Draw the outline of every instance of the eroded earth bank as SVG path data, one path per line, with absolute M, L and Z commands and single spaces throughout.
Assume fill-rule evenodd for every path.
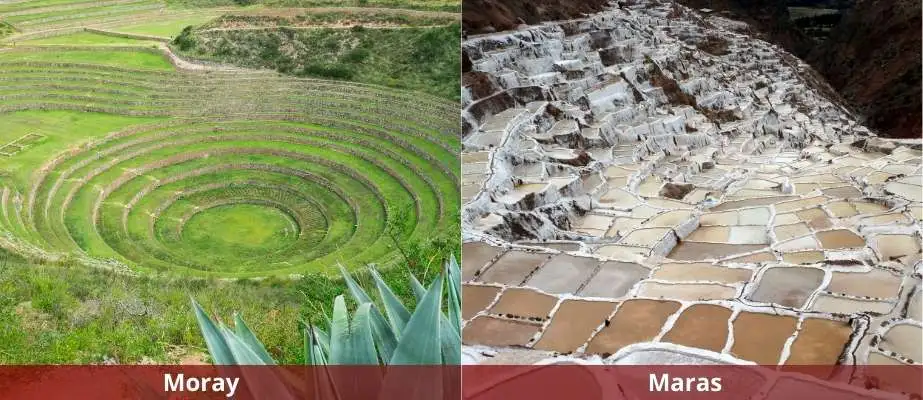
M 806 64 L 774 45 L 747 36 L 745 24 L 679 6 L 638 1 L 634 6 L 614 7 L 584 19 L 521 27 L 517 30 L 469 37 L 465 42 L 463 183 L 464 279 L 464 340 L 469 363 L 532 363 L 552 357 L 620 363 L 661 363 L 671 361 L 777 364 L 919 364 L 921 359 L 920 229 L 923 216 L 919 141 L 879 139 L 830 96 L 831 90 Z

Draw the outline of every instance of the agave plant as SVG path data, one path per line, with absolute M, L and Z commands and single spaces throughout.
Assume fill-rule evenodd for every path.
M 369 266 L 368 270 L 376 286 L 377 302 L 342 266 L 338 266 L 352 296 L 358 306 L 351 318 L 343 294 L 335 298 L 332 315 L 328 316 L 328 329 L 303 323 L 306 365 L 458 365 L 460 361 L 460 308 L 460 269 L 453 256 L 441 274 L 426 288 L 411 274 L 409 278 L 417 303 L 412 312 L 401 302 L 374 267 Z M 235 314 L 233 329 L 210 318 L 196 301 L 192 300 L 195 314 L 209 351 L 216 364 L 223 365 L 276 365 L 262 344 L 239 316 Z M 443 295 L 447 297 L 446 312 L 443 312 Z

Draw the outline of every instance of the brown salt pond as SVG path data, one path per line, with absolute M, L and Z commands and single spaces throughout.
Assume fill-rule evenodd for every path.
M 906 365 L 901 362 L 893 358 L 874 352 L 870 352 L 868 358 L 868 365 L 897 365 L 899 366 Z
M 492 246 L 482 242 L 469 242 L 463 244 L 462 249 L 463 254 L 462 261 L 462 268 L 463 280 L 467 281 L 473 278 L 476 272 L 490 261 L 501 253 L 503 249 L 498 247 Z
M 798 252 L 782 253 L 782 261 L 793 264 L 811 264 L 820 262 L 825 260 L 823 252 L 819 251 L 796 251 Z
M 613 354 L 626 345 L 649 341 L 655 338 L 660 332 L 666 320 L 680 308 L 680 303 L 673 301 L 664 301 L 640 299 L 634 299 L 623 302 L 609 324 L 594 336 L 586 349 L 586 353 L 597 354 Z
M 845 322 L 813 318 L 804 319 L 801 329 L 791 347 L 790 357 L 784 362 L 788 365 L 835 365 L 844 350 L 852 331 L 851 326 Z
M 671 328 L 663 338 L 662 341 L 719 352 L 724 348 L 728 335 L 728 320 L 733 312 L 729 309 L 715 305 L 703 304 L 696 304 L 684 310 Z
M 801 199 L 793 201 L 783 202 L 775 204 L 775 208 L 777 212 L 782 213 L 820 205 L 828 201 L 827 197 L 819 196 L 809 198 Z
M 717 300 L 732 299 L 737 296 L 737 290 L 731 287 L 714 284 L 680 283 L 669 284 L 654 282 L 642 282 L 637 295 L 642 297 L 661 298 L 691 301 Z
M 923 338 L 923 329 L 917 326 L 908 324 L 895 324 L 889 328 L 884 335 L 880 345 L 884 349 L 894 351 L 917 362 L 923 359 L 923 341 L 920 340 Z
M 700 227 L 692 232 L 689 236 L 685 237 L 684 240 L 696 242 L 710 242 L 727 243 L 730 232 L 730 227 L 724 226 L 708 226 L 704 227 Z
M 816 235 L 821 244 L 824 249 L 835 249 L 854 248 L 865 247 L 865 240 L 860 236 L 849 230 L 843 229 L 837 229 L 839 230 L 834 230 L 819 232 Z
M 763 206 L 777 203 L 797 198 L 796 196 L 777 196 L 773 197 L 769 197 L 749 199 L 741 200 L 729 201 L 722 203 L 711 209 L 712 212 L 726 211 L 752 207 Z
M 773 229 L 776 236 L 777 240 L 782 241 L 809 234 L 811 231 L 807 224 L 803 223 L 798 223 L 796 224 L 775 226 Z
M 661 241 L 664 237 L 673 230 L 669 228 L 640 228 L 642 229 L 637 229 L 631 232 L 622 239 L 619 243 L 635 246 L 652 247 Z
M 545 319 L 549 316 L 552 309 L 559 300 L 555 297 L 528 289 L 520 288 L 509 288 L 504 290 L 498 302 L 490 309 L 490 313 L 533 319 Z M 464 303 L 468 302 L 465 298 Z
M 888 312 L 893 308 L 893 304 L 885 301 L 879 301 L 863 300 L 839 297 L 822 294 L 816 297 L 811 307 L 811 310 L 820 312 L 844 314 L 848 315 L 850 314 L 874 312 L 875 313 L 884 314 Z
M 732 263 L 755 263 L 773 261 L 777 261 L 776 257 L 774 253 L 770 251 L 763 251 L 761 252 L 754 253 L 747 255 L 731 258 L 724 260 L 725 262 Z
M 560 254 L 552 258 L 548 263 L 543 266 L 529 278 L 525 285 L 537 288 L 549 293 L 560 294 L 566 294 L 575 293 L 580 287 L 594 272 L 600 261 L 593 258 L 585 257 L 578 257 L 564 254 Z
M 637 264 L 611 261 L 602 263 L 596 273 L 579 292 L 580 295 L 586 297 L 599 297 L 618 298 L 626 295 L 631 288 L 639 281 L 648 276 L 650 272 L 647 268 Z
M 479 316 L 464 327 L 462 334 L 463 344 L 473 345 L 477 344 L 489 346 L 523 346 L 529 343 L 533 336 L 537 334 L 541 328 L 540 324 L 514 320 L 503 319 L 487 316 Z
M 862 194 L 859 190 L 854 187 L 850 186 L 842 186 L 838 187 L 823 189 L 822 192 L 823 194 L 832 198 L 840 198 L 844 199 L 849 198 L 857 198 L 862 196 Z
M 500 288 L 490 286 L 470 285 L 462 285 L 462 298 L 464 299 L 462 303 L 462 318 L 467 320 L 486 308 L 495 300 L 500 291 Z
M 640 218 L 617 217 L 607 232 L 605 236 L 610 237 L 623 236 L 628 234 L 632 230 L 640 225 L 644 220 Z
M 920 254 L 921 250 L 919 240 L 916 236 L 910 235 L 877 235 L 872 240 L 874 248 L 880 256 L 882 260 L 887 260 L 896 259 L 904 256 Z
M 673 227 L 689 219 L 692 215 L 692 211 L 682 210 L 674 210 L 657 215 L 645 223 L 645 227 Z
M 608 245 L 602 246 L 596 249 L 595 253 L 601 256 L 616 259 L 623 259 L 637 255 L 637 256 L 648 257 L 651 253 L 651 249 L 647 247 L 620 245 Z
M 843 293 L 858 297 L 865 296 L 879 298 L 892 298 L 897 297 L 901 282 L 901 277 L 895 275 L 885 270 L 878 269 L 874 269 L 866 273 L 858 272 L 834 272 L 826 289 L 828 291 L 836 293 Z
M 829 228 L 831 224 L 825 212 L 819 208 L 811 208 L 806 210 L 802 210 L 795 213 L 801 221 L 803 221 L 814 230 L 819 230 Z
M 752 301 L 777 304 L 789 307 L 801 308 L 810 295 L 820 286 L 824 278 L 824 272 L 816 268 L 794 267 L 774 267 L 766 270 L 763 274 L 756 289 L 749 297 Z
M 700 226 L 724 226 L 733 225 L 738 223 L 739 215 L 737 211 L 729 211 L 725 212 L 707 213 L 701 215 L 699 221 Z
M 612 302 L 571 300 L 565 300 L 555 312 L 550 324 L 543 333 L 541 338 L 533 347 L 537 349 L 555 351 L 565 353 L 574 351 L 585 343 L 599 326 L 603 324 L 615 309 L 616 303 Z
M 858 215 L 858 212 L 855 208 L 850 202 L 844 201 L 836 201 L 838 202 L 833 202 L 826 205 L 826 208 L 830 211 L 832 215 L 838 218 L 846 218 Z
M 686 264 L 674 263 L 668 263 L 655 270 L 652 277 L 656 279 L 674 281 L 706 281 L 726 283 L 732 283 L 748 281 L 753 272 L 749 269 L 737 268 L 731 268 L 703 263 L 690 263 Z
M 484 282 L 492 282 L 510 285 L 520 285 L 530 274 L 547 260 L 552 255 L 544 253 L 535 253 L 513 250 L 506 253 L 502 256 L 485 271 L 477 280 Z
M 797 321 L 795 317 L 742 311 L 736 317 L 733 322 L 733 344 L 730 350 L 731 354 L 739 358 L 755 362 L 760 365 L 775 365 L 779 363 L 784 345 L 789 338 L 795 332 Z
M 710 243 L 687 241 L 681 241 L 669 254 L 667 258 L 679 261 L 690 261 L 714 259 L 720 259 L 728 256 L 755 251 L 767 247 L 763 245 L 745 245 L 721 243 Z
M 862 218 L 860 221 L 860 225 L 876 225 L 899 224 L 905 225 L 914 222 L 901 213 L 889 213 L 882 215 Z

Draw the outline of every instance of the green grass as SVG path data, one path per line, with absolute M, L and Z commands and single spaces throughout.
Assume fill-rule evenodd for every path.
M 174 40 L 174 47 L 192 57 L 229 63 L 250 67 L 275 69 L 286 74 L 363 82 L 430 93 L 448 99 L 459 100 L 459 80 L 460 60 L 458 51 L 460 43 L 460 25 L 455 24 L 444 27 L 428 28 L 374 29 L 370 28 L 340 29 L 294 30 L 283 28 L 265 31 L 252 31 L 188 32 Z
M 0 363 L 91 363 L 113 358 L 122 363 L 173 362 L 205 350 L 188 303 L 192 295 L 211 312 L 226 315 L 239 310 L 279 362 L 300 364 L 302 355 L 297 320 L 321 324 L 333 297 L 346 291 L 334 267 L 339 260 L 352 270 L 372 261 L 384 266 L 383 277 L 406 303 L 413 297 L 406 276 L 407 268 L 428 283 L 448 254 L 459 254 L 456 116 L 454 104 L 415 92 L 396 92 L 386 88 L 315 82 L 271 74 L 188 73 L 175 70 L 161 54 L 104 48 L 108 45 L 149 47 L 147 42 L 84 33 L 16 43 L 20 48 L 0 52 L 0 108 L 29 107 L 30 111 L 0 112 L 0 145 L 33 132 L 43 137 L 13 157 L 0 158 L 0 190 L 6 187 L 0 226 L 37 251 L 28 256 L 0 255 Z M 436 93 L 445 98 L 457 98 L 457 81 L 438 89 L 440 73 L 457 80 L 457 24 L 452 28 L 410 29 L 405 32 L 345 31 L 356 36 L 324 33 L 325 53 L 311 58 L 323 71 L 333 59 L 367 77 L 354 80 Z M 119 25 L 114 31 L 168 37 L 213 18 L 213 10 L 165 11 L 163 18 Z M 233 169 L 166 183 L 171 178 L 197 169 L 249 163 L 310 173 L 308 178 L 277 171 Z M 189 152 L 203 152 L 201 157 L 170 164 L 114 184 L 135 168 Z M 76 256 L 78 247 L 96 261 L 113 260 L 125 263 L 133 275 L 92 266 Z M 335 40 L 351 41 L 382 54 L 338 54 L 329 43 Z M 88 150 L 77 146 L 144 123 L 145 129 Z M 49 25 L 104 18 L 79 16 L 81 12 L 57 9 L 37 16 L 69 18 Z M 0 14 L 29 6 L 67 4 L 74 0 L 43 0 L 15 5 L 0 5 Z M 271 154 L 233 154 L 221 151 L 239 148 L 296 152 L 298 158 Z M 39 168 L 66 150 L 69 156 L 46 172 Z M 393 1 L 438 10 L 441 2 Z M 66 253 L 61 262 L 49 263 L 43 253 Z M 31 210 L 20 209 L 33 189 L 36 202 Z M 50 45 L 99 46 L 80 50 L 56 48 Z M 114 190 L 99 204 L 100 190 L 111 186 Z M 337 13 L 321 14 L 311 21 L 339 17 Z M 154 187 L 131 207 L 138 193 Z M 136 12 L 112 7 L 127 16 Z M 281 111 L 289 121 L 275 119 Z M 218 277 L 262 278 L 227 280 Z M 161 116 L 132 117 L 130 113 Z M 426 17 L 409 23 L 430 22 Z M 39 22 L 29 28 L 50 26 Z
M 118 37 L 88 32 L 82 32 L 73 34 L 57 36 L 46 38 L 30 40 L 21 42 L 24 45 L 76 45 L 83 46 L 87 45 L 108 46 L 154 46 L 158 42 L 152 41 Z
M 29 133 L 37 133 L 46 137 L 28 149 L 14 156 L 0 160 L 0 179 L 5 175 L 13 178 L 14 186 L 23 189 L 30 183 L 30 177 L 35 168 L 49 158 L 75 144 L 103 136 L 108 133 L 133 125 L 154 122 L 162 119 L 156 118 L 119 116 L 109 114 L 66 111 L 42 111 L 32 110 L 0 114 L 0 143 L 7 143 Z
M 72 50 L 50 51 L 39 51 L 35 52 L 21 49 L 13 49 L 9 51 L 0 52 L 0 62 L 22 62 L 26 61 L 43 62 L 78 63 L 146 69 L 161 71 L 175 70 L 164 55 L 144 52 L 100 50 Z
M 113 4 L 99 6 L 93 3 L 89 3 L 79 8 L 56 8 L 43 12 L 16 15 L 5 17 L 7 21 L 14 25 L 36 25 L 60 23 L 62 21 L 67 21 L 85 19 L 90 20 L 107 17 L 116 14 L 130 15 L 139 12 L 155 10 L 158 5 L 158 1 L 142 1 L 129 4 Z
M 15 33 L 15 29 L 10 25 L 4 21 L 0 21 L 0 39 L 13 34 Z
M 346 11 L 312 12 L 307 10 L 305 13 L 280 16 L 237 14 L 232 14 L 219 17 L 199 27 L 203 29 L 224 28 L 231 29 L 244 26 L 261 27 L 320 27 L 324 25 L 334 25 L 342 27 L 349 27 L 357 25 L 431 26 L 444 25 L 449 25 L 458 21 L 455 17 L 439 15 L 432 16 L 380 11 L 356 11 L 352 10 Z
M 247 6 L 262 5 L 270 7 L 367 7 L 404 9 L 457 12 L 461 12 L 461 2 L 456 0 L 166 0 L 169 5 L 177 7 L 206 7 L 229 6 Z
M 35 1 L 22 2 L 7 4 L 0 4 L 0 13 L 4 13 L 50 6 L 58 6 L 87 1 L 85 0 L 33 0 Z
M 249 204 L 236 204 L 212 208 L 197 214 L 188 221 L 183 231 L 183 241 L 204 252 L 241 256 L 256 256 L 270 254 L 287 245 L 296 237 L 298 229 L 291 217 L 275 208 Z
M 285 364 L 303 363 L 302 341 L 297 321 L 303 320 L 316 324 L 325 324 L 323 315 L 329 314 L 334 296 L 347 293 L 342 279 L 316 275 L 294 280 L 270 278 L 259 281 L 192 280 L 183 278 L 136 277 L 71 263 L 60 265 L 43 265 L 27 263 L 0 250 L 0 332 L 0 364 L 74 364 L 97 363 L 113 358 L 124 364 L 143 362 L 174 363 L 191 355 L 207 353 L 194 317 L 189 310 L 191 296 L 197 299 L 206 309 L 221 315 L 240 312 L 276 360 Z M 407 268 L 392 268 L 380 272 L 405 304 L 413 301 L 412 289 L 407 285 Z M 425 283 L 436 274 L 439 267 L 437 263 L 428 266 L 418 265 L 411 270 Z M 361 273 L 360 280 L 369 281 Z
M 187 15 L 172 17 L 168 16 L 161 20 L 154 22 L 146 22 L 135 24 L 114 27 L 109 29 L 120 32 L 156 36 L 171 38 L 179 34 L 186 26 L 196 26 L 204 24 L 215 18 L 216 15 L 211 13 L 205 13 L 200 15 L 186 16 Z

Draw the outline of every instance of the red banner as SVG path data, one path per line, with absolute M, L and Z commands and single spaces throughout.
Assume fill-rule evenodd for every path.
M 860 366 L 848 367 L 796 366 L 783 368 L 752 366 L 608 366 L 552 365 L 548 366 L 381 367 L 366 366 L 310 367 L 132 366 L 0 366 L 0 399 L 68 399 L 272 399 L 349 400 L 353 399 L 410 400 L 515 400 L 698 399 L 843 400 L 903 398 L 919 399 L 923 389 L 923 366 Z

